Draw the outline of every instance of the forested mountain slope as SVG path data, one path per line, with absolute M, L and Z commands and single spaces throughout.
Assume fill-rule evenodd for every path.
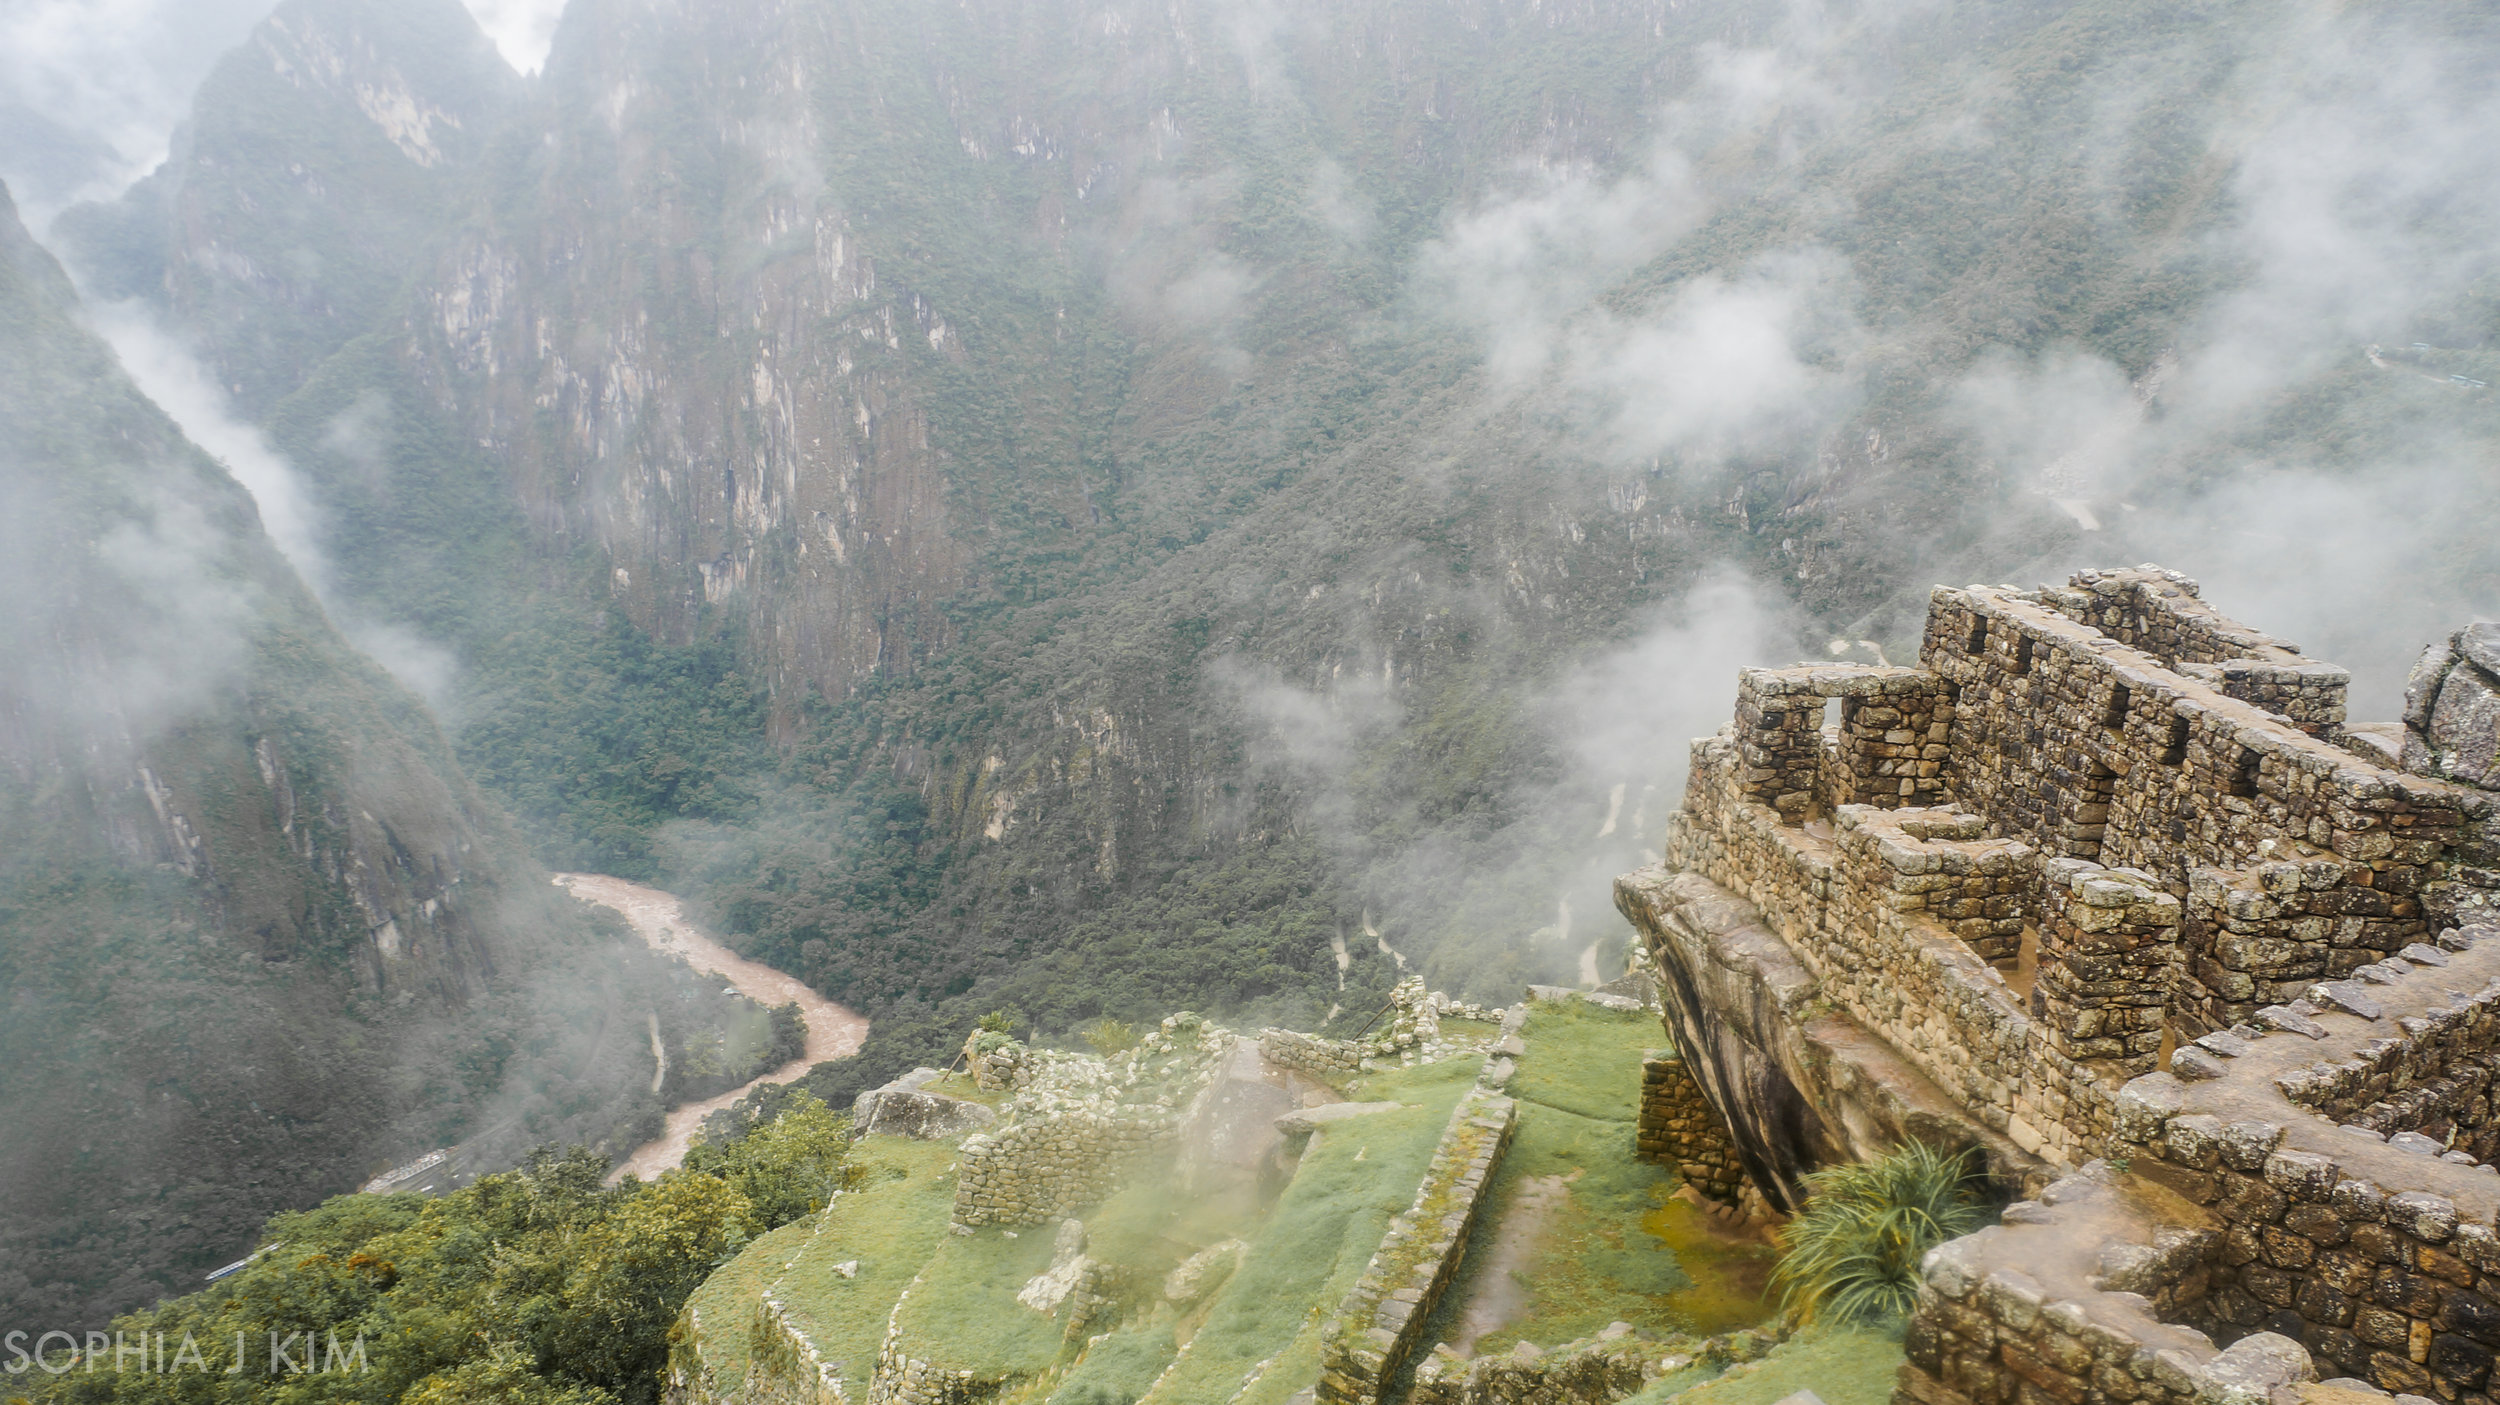
M 879 1015 L 867 1054 L 821 1079 L 830 1095 L 928 1059 L 974 1012 L 1008 1006 L 1042 1029 L 1190 1004 L 1303 1023 L 1368 1015 L 1401 955 L 1455 989 L 1495 994 L 1616 958 L 1601 882 L 1657 836 L 1686 735 L 1723 715 L 1727 669 L 1752 655 L 1905 646 L 1930 581 L 2142 556 L 2307 590 L 2402 535 L 2399 609 L 2316 591 L 2321 653 L 2352 637 L 2396 660 L 2493 576 L 2493 543 L 2465 526 L 2489 500 L 2495 402 L 2448 381 L 2491 356 L 2490 193 L 2470 154 L 2497 125 L 2472 76 L 2495 42 L 2486 20 L 2441 8 L 2094 1 L 1804 9 L 1729 1 L 922 5 L 895 0 L 575 0 L 542 73 L 482 158 L 474 202 L 410 269 L 407 296 L 267 411 L 271 432 L 315 482 L 348 598 L 459 655 L 458 747 L 551 856 L 678 884 L 764 957 Z M 238 205 L 170 236 L 178 250 L 266 235 Z M 2323 560 L 2300 537 L 2321 519 L 2346 530 Z M 175 309 L 208 342 L 219 315 Z
M 392 308 L 417 261 L 467 205 L 467 185 L 520 85 L 456 0 L 289 0 L 210 73 L 166 163 L 113 204 L 78 206 L 53 226 L 53 241 L 76 259 L 96 298 L 146 298 L 194 336 L 203 364 L 245 411 L 264 414 L 316 364 Z
M 466 1136 L 491 1160 L 551 1139 L 617 1146 L 657 1116 L 646 1012 L 675 1013 L 692 977 L 613 928 L 597 928 L 547 881 L 500 810 L 471 787 L 421 703 L 344 643 L 264 534 L 249 496 L 132 386 L 86 325 L 67 278 L 0 206 L 0 524 L 0 963 L 0 1127 L 0 1317 L 71 1328 L 182 1289 L 247 1246 L 267 1215 L 339 1192 L 398 1160 Z

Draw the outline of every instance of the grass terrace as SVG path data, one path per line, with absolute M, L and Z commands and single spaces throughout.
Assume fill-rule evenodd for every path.
M 1662 1038 L 1655 1016 L 1568 1001 L 1536 1003 L 1523 1032 L 1528 1049 L 1506 1091 L 1520 1101 L 1517 1137 L 1495 1176 L 1488 1214 L 1428 1330 L 1427 1340 L 1447 1343 L 1464 1355 L 1490 1355 L 1527 1340 L 1543 1348 L 1587 1337 L 1620 1319 L 1651 1335 L 1707 1335 L 1756 1324 L 1771 1315 L 1763 1287 L 1774 1257 L 1767 1245 L 1729 1232 L 1687 1199 L 1671 1199 L 1680 1183 L 1672 1171 L 1634 1156 L 1641 1057 Z

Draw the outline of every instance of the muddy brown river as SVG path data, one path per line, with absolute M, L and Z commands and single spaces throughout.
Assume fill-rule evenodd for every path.
M 678 1106 L 668 1114 L 664 1135 L 635 1149 L 613 1174 L 612 1181 L 628 1173 L 647 1179 L 682 1163 L 692 1132 L 713 1112 L 726 1107 L 760 1084 L 795 1081 L 816 1062 L 848 1056 L 858 1051 L 870 1024 L 866 1017 L 825 999 L 796 977 L 744 958 L 707 934 L 687 917 L 678 898 L 664 891 L 607 875 L 564 873 L 553 880 L 577 898 L 616 910 L 653 949 L 685 959 L 698 972 L 713 972 L 739 992 L 767 1006 L 797 1002 L 808 1026 L 803 1056 L 740 1087 L 704 1101 Z

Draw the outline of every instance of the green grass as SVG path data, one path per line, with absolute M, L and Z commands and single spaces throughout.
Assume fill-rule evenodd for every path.
M 903 1331 L 903 1350 L 943 1368 L 973 1370 L 985 1378 L 1034 1375 L 1050 1368 L 1060 1356 L 1064 1323 L 1018 1304 L 1015 1294 L 1033 1277 L 1050 1268 L 1055 1234 L 1049 1225 L 1009 1229 L 987 1225 L 969 1237 L 948 1237 L 931 1256 L 896 1321 Z
M 1055 1232 L 1044 1226 L 950 1235 L 954 1146 L 875 1136 L 860 1143 L 854 1157 L 866 1181 L 826 1214 L 766 1236 L 708 1281 L 692 1301 L 704 1321 L 704 1357 L 724 1387 L 735 1389 L 751 1365 L 745 1324 L 757 1298 L 769 1289 L 826 1360 L 843 1362 L 845 1378 L 864 1381 L 898 1297 L 912 1288 L 899 1315 L 907 1352 L 937 1365 L 1010 1381 L 1002 1400 L 1084 1405 L 1134 1400 L 1163 1377 L 1157 1402 L 1230 1397 L 1258 1363 L 1276 1358 L 1267 1380 L 1277 1401 L 1317 1374 L 1317 1324 L 1360 1276 L 1391 1216 L 1406 1208 L 1456 1100 L 1472 1084 L 1478 1061 L 1463 1058 L 1371 1077 L 1361 1096 L 1413 1105 L 1365 1119 L 1319 1139 L 1274 1207 L 1247 1224 L 1237 1203 L 1184 1190 L 1169 1177 L 1144 1176 L 1085 1215 L 1089 1254 L 1127 1269 L 1125 1325 L 1074 1351 L 1063 1342 L 1063 1322 L 1017 1304 L 1015 1294 L 1052 1256 Z M 1161 1278 L 1180 1258 L 1229 1236 L 1249 1244 L 1240 1270 L 1206 1303 L 1176 1319 L 1157 1305 Z M 858 1259 L 857 1277 L 845 1279 L 833 1266 Z
M 1129 1405 L 1147 1392 L 1178 1351 L 1171 1323 L 1158 1323 L 1119 1329 L 1091 1344 L 1080 1361 L 1048 1395 L 1048 1405 Z
M 1679 1405 L 1770 1405 L 1799 1390 L 1810 1389 L 1828 1405 L 1887 1405 L 1903 1355 L 1898 1336 L 1882 1331 L 1855 1329 L 1815 1329 L 1784 1343 L 1760 1361 L 1711 1378 L 1705 1368 L 1692 1368 L 1653 1382 L 1626 1405 L 1663 1405 L 1671 1399 Z
M 828 1210 L 766 1235 L 706 1281 L 690 1300 L 703 1323 L 703 1356 L 726 1388 L 735 1388 L 748 1367 L 748 1327 L 759 1296 L 768 1289 L 786 1305 L 791 1326 L 804 1333 L 825 1360 L 843 1362 L 842 1376 L 865 1386 L 894 1303 L 947 1237 L 956 1178 L 948 1170 L 957 1152 L 953 1145 L 879 1136 L 857 1142 L 851 1160 L 861 1173 L 861 1187 L 837 1198 Z M 844 1277 L 835 1266 L 856 1260 L 856 1277 Z
M 1457 1336 L 1463 1310 L 1502 1273 L 1513 1275 L 1517 1314 L 1474 1341 L 1475 1355 L 1499 1353 L 1522 1339 L 1549 1346 L 1591 1335 L 1617 1319 L 1656 1334 L 1716 1332 L 1757 1322 L 1767 1315 L 1760 1289 L 1771 1258 L 1767 1247 L 1728 1240 L 1688 1204 L 1668 1200 L 1680 1182 L 1664 1168 L 1636 1159 L 1633 1144 L 1642 1055 L 1662 1038 L 1655 1018 L 1572 1002 L 1535 1005 L 1523 1034 L 1529 1049 L 1508 1089 L 1521 1103 L 1518 1135 L 1493 1180 L 1489 1214 L 1427 1332 L 1429 1342 Z M 1550 1197 L 1560 1183 L 1525 1254 L 1504 1248 L 1505 1226 L 1516 1236 L 1540 1191 Z
M 817 1223 L 813 1216 L 783 1226 L 760 1237 L 703 1282 L 687 1302 L 696 1315 L 702 1363 L 727 1387 L 745 1379 L 751 1357 L 752 1335 L 741 1327 L 752 1319 L 755 1303 L 783 1274 L 816 1235 Z
M 1189 1342 L 1186 1353 L 1144 1400 L 1151 1405 L 1191 1405 L 1204 1401 L 1231 1401 L 1262 1362 L 1269 1363 L 1238 1405 L 1275 1405 L 1317 1377 L 1322 1323 L 1360 1276 L 1392 1217 L 1407 1208 L 1456 1101 L 1472 1084 L 1478 1061 L 1461 1058 L 1362 1079 L 1359 1098 L 1418 1104 L 1342 1125 L 1326 1133 L 1308 1153 L 1273 1211 L 1250 1235 L 1244 1261 Z

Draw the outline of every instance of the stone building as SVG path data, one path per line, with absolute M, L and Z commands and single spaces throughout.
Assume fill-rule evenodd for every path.
M 2500 872 L 2500 786 L 2493 745 L 2500 649 L 2480 625 L 2431 650 L 2416 673 L 2403 731 L 2348 724 L 2344 671 L 2220 615 L 2175 571 L 2081 572 L 2063 587 L 1937 589 L 1916 668 L 1817 666 L 1743 672 L 1732 725 L 1695 743 L 1689 788 L 1660 865 L 1619 879 L 1618 904 L 1646 940 L 1684 1071 L 1719 1118 L 1662 1157 L 1697 1162 L 1732 1152 L 1752 1190 L 1782 1210 L 1801 1204 L 1804 1172 L 1913 1139 L 1975 1149 L 2017 1202 L 1999 1225 L 1932 1255 L 1899 1397 L 1930 1404 L 2258 1398 L 2320 1373 L 2441 1399 L 2487 1402 L 2500 1327 L 2500 1193 L 2492 1087 L 2500 1029 L 2500 940 L 2477 943 Z

